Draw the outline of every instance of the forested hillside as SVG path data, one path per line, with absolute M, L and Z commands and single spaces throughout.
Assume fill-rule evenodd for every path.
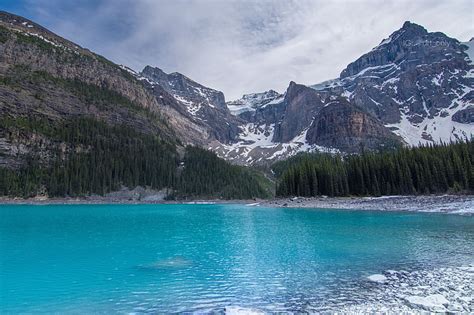
M 10 132 L 33 134 L 37 137 L 44 137 L 49 142 L 55 142 L 57 149 L 49 158 L 47 163 L 42 161 L 37 154 L 31 153 L 27 156 L 25 166 L 18 169 L 0 168 L 0 195 L 16 197 L 32 197 L 40 194 L 52 197 L 81 196 L 92 194 L 103 194 L 125 187 L 147 186 L 155 189 L 168 188 L 175 191 L 175 197 L 181 198 L 194 197 L 207 198 L 244 199 L 269 196 L 267 179 L 249 169 L 232 165 L 219 158 L 215 154 L 202 149 L 187 146 L 183 163 L 178 167 L 180 160 L 175 145 L 164 141 L 158 137 L 140 133 L 126 126 L 111 126 L 93 119 L 83 118 L 71 119 L 56 125 L 45 120 L 32 118 L 24 119 L 1 118 L 0 125 Z
M 67 120 L 57 125 L 44 120 L 38 120 L 33 118 L 23 119 L 13 119 L 3 118 L 0 123 L 12 132 L 22 132 L 34 134 L 38 137 L 43 137 L 58 144 L 56 151 L 50 157 L 48 163 L 42 163 L 36 154 L 30 153 L 27 158 L 28 162 L 25 166 L 17 170 L 0 168 L 1 179 L 0 194 L 4 195 L 30 197 L 42 192 L 52 196 L 79 196 L 92 193 L 101 194 L 118 189 L 123 185 L 128 187 L 143 186 L 147 185 L 155 188 L 170 187 L 174 184 L 177 158 L 174 146 L 162 141 L 157 137 L 141 134 L 126 126 L 109 126 L 94 119 L 82 118 Z
M 334 196 L 370 196 L 410 194 L 421 194 L 470 191 L 474 193 L 474 141 L 470 141 L 413 148 L 405 148 L 395 151 L 380 153 L 367 152 L 361 155 L 351 155 L 345 156 L 321 154 L 314 155 L 308 154 L 301 155 L 274 165 L 274 169 L 279 178 L 276 194 L 280 196 L 317 196 L 321 195 Z

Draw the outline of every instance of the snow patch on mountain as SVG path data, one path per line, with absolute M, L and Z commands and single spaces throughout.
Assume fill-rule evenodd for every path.
M 317 91 L 322 91 L 328 89 L 336 88 L 341 86 L 341 81 L 338 77 L 337 79 L 333 79 L 321 82 L 321 83 L 316 84 L 308 86 L 308 87 L 312 88 Z
M 216 142 L 212 143 L 208 149 L 214 151 L 218 156 L 234 163 L 243 165 L 264 164 L 293 156 L 300 152 L 309 152 L 340 153 L 340 151 L 334 148 L 330 148 L 317 145 L 309 145 L 306 139 L 306 135 L 309 128 L 306 129 L 293 139 L 287 143 L 273 142 L 272 139 L 274 135 L 275 128 L 275 124 L 264 125 L 258 125 L 250 123 L 240 127 L 241 131 L 237 142 L 230 144 L 224 144 Z
M 273 90 L 269 90 L 269 91 L 258 93 L 245 94 L 241 99 L 236 100 L 227 102 L 226 104 L 230 111 L 234 115 L 238 115 L 242 113 L 250 111 L 254 111 L 258 108 L 281 103 L 284 99 L 284 95 L 280 94 Z

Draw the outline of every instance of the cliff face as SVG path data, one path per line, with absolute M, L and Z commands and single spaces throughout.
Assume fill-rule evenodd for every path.
M 316 118 L 312 123 L 307 132 L 306 139 L 310 144 L 315 144 L 326 147 L 333 147 L 338 148 L 342 151 L 350 153 L 359 153 L 362 149 L 373 150 L 386 148 L 388 149 L 400 145 L 400 139 L 393 134 L 376 119 L 359 109 L 350 104 L 347 100 L 341 98 L 337 100 L 329 102 L 318 114 Z
M 233 107 L 234 113 L 247 122 L 242 128 L 235 145 L 220 147 L 218 152 L 224 157 L 235 159 L 244 164 L 284 158 L 300 151 L 347 152 L 359 152 L 362 147 L 366 149 L 378 149 L 402 144 L 414 146 L 474 137 L 474 89 L 473 40 L 463 43 L 440 32 L 429 32 L 421 26 L 407 21 L 400 29 L 394 32 L 377 46 L 347 66 L 336 79 L 310 86 L 306 86 L 291 82 L 284 96 L 270 100 L 259 93 L 253 94 L 251 106 L 242 106 L 245 99 L 227 103 Z M 240 152 L 245 152 L 244 157 L 239 159 Z M 347 102 L 342 104 L 341 98 Z
M 290 141 L 310 125 L 316 115 L 324 105 L 324 101 L 321 96 L 314 90 L 303 85 L 296 84 L 295 82 L 291 82 L 286 92 L 285 99 L 285 110 L 281 119 L 275 127 L 275 133 L 273 139 L 274 142 L 286 142 Z
M 146 108 L 156 110 L 158 103 L 154 97 L 145 91 L 141 84 L 122 69 L 106 59 L 74 44 L 50 32 L 38 25 L 28 20 L 5 13 L 0 13 L 0 24 L 4 38 L 0 47 L 1 56 L 0 63 L 0 70 L 3 75 L 14 65 L 21 65 L 29 68 L 29 72 L 44 71 L 55 77 L 66 79 L 79 80 L 85 83 L 115 91 Z

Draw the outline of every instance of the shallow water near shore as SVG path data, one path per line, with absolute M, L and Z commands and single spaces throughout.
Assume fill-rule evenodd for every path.
M 0 205 L 0 313 L 36 312 L 121 312 L 220 312 L 240 310 L 306 312 L 363 308 L 366 303 L 422 310 L 410 302 L 410 297 L 439 293 L 464 311 L 472 307 L 472 265 L 474 261 L 474 217 L 449 214 L 429 213 L 247 207 L 243 205 L 174 205 Z M 368 277 L 375 274 L 384 275 L 369 278 L 381 281 L 370 281 Z

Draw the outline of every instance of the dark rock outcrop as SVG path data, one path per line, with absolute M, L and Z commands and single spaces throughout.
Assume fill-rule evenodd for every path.
M 286 142 L 290 141 L 308 127 L 316 115 L 324 106 L 324 102 L 320 95 L 314 90 L 306 86 L 291 82 L 286 92 L 284 103 L 285 103 L 285 110 L 282 118 L 275 127 L 275 131 L 273 139 L 274 142 Z
M 472 105 L 462 110 L 457 111 L 452 117 L 453 121 L 465 124 L 474 124 L 474 106 Z M 474 130 L 474 125 L 473 128 Z
M 341 98 L 336 100 L 328 102 L 326 106 L 320 110 L 318 114 L 310 126 L 306 135 L 306 139 L 309 144 L 314 144 L 325 147 L 337 148 L 343 152 L 354 153 L 359 153 L 363 150 L 373 150 L 393 148 L 400 145 L 400 139 L 392 133 L 375 118 L 354 106 L 345 99 Z

